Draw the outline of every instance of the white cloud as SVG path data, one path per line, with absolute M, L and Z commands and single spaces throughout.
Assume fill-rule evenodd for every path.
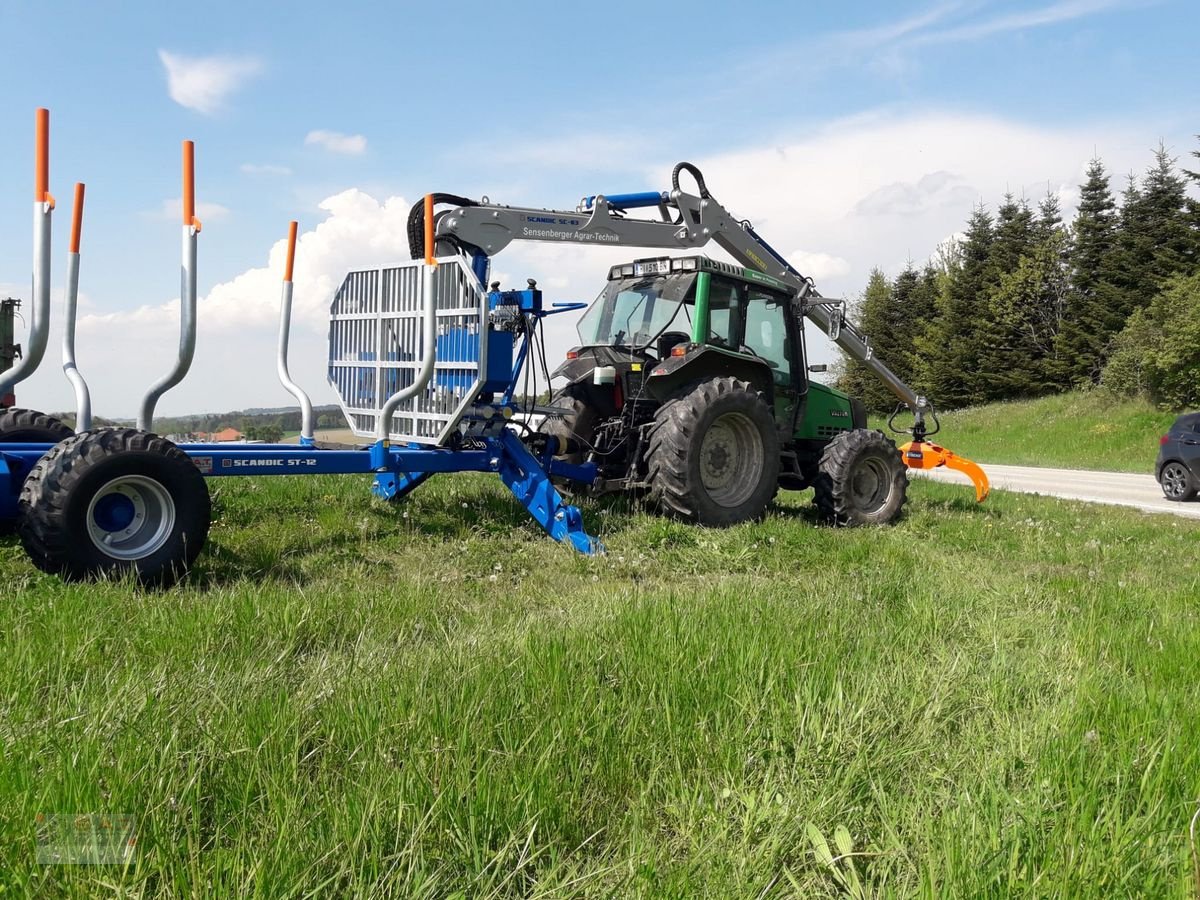
M 1007 14 L 938 31 L 932 31 L 916 35 L 912 40 L 912 45 L 971 41 L 1001 33 L 1049 26 L 1082 18 L 1122 7 L 1131 6 L 1129 0 L 1063 0 L 1044 7 Z
M 158 209 L 148 213 L 151 217 L 182 223 L 182 198 L 176 197 L 163 200 L 161 205 Z M 196 215 L 202 223 L 222 220 L 228 217 L 230 210 L 223 205 L 211 202 L 199 201 L 196 205 Z
M 278 177 L 289 176 L 292 174 L 292 170 L 286 166 L 270 164 L 263 164 L 243 163 L 239 168 L 242 173 L 249 175 L 278 176 Z
M 980 3 L 949 0 L 910 16 L 865 28 L 814 35 L 806 38 L 803 44 L 791 43 L 765 48 L 750 61 L 738 63 L 731 72 L 719 73 L 726 88 L 730 82 L 753 81 L 777 81 L 783 72 L 800 77 L 849 65 L 867 64 L 879 77 L 890 80 L 905 76 L 921 62 L 921 55 L 910 52 L 921 47 L 969 42 L 1001 34 L 1043 28 L 1119 10 L 1149 5 L 1160 0 L 1059 0 L 1044 6 L 989 17 L 983 11 L 989 7 Z
M 228 97 L 248 80 L 262 70 L 262 63 L 255 58 L 218 56 L 204 57 L 187 57 L 159 49 L 159 57 L 166 71 L 169 95 L 174 101 L 187 108 L 210 115 L 222 109 Z
M 844 258 L 829 253 L 797 250 L 787 256 L 788 261 L 798 270 L 818 282 L 834 277 L 846 275 L 851 269 L 850 263 Z
M 306 136 L 304 142 L 306 146 L 319 146 L 333 153 L 348 155 L 361 155 L 367 148 L 367 138 L 362 135 L 347 135 L 336 131 L 320 130 L 312 130 Z

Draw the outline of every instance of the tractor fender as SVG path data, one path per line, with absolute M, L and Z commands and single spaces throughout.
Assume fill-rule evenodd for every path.
M 684 385 L 715 376 L 729 376 L 746 382 L 762 394 L 768 405 L 774 404 L 774 384 L 770 367 L 765 362 L 743 354 L 734 353 L 710 346 L 701 346 L 680 357 L 670 357 L 658 363 L 651 371 L 646 381 L 646 389 L 656 399 L 665 400 Z
M 594 369 L 600 366 L 614 366 L 618 371 L 626 372 L 638 365 L 648 365 L 654 359 L 643 352 L 603 346 L 573 348 L 569 357 L 550 373 L 552 379 L 563 377 L 571 384 L 591 379 Z

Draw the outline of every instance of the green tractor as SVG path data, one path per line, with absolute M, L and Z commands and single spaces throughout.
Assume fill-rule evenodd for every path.
M 558 438 L 565 460 L 596 463 L 599 477 L 589 490 L 596 493 L 619 491 L 647 493 L 668 513 L 703 525 L 724 526 L 761 517 L 778 489 L 814 489 L 816 506 L 825 520 L 843 525 L 888 523 L 899 515 L 906 498 L 907 470 L 895 443 L 880 431 L 868 430 L 864 405 L 843 393 L 808 378 L 825 367 L 806 365 L 803 316 L 793 288 L 763 273 L 699 256 L 640 260 L 611 268 L 607 286 L 577 324 L 580 342 L 552 375 L 568 380 L 551 404 L 563 413 L 548 417 L 541 430 Z
M 881 524 L 896 520 L 906 499 L 907 470 L 948 466 L 970 476 L 979 501 L 988 493 L 987 477 L 977 465 L 927 440 L 939 429 L 933 405 L 877 358 L 866 335 L 847 319 L 845 301 L 823 297 L 812 282 L 766 242 L 748 220 L 735 216 L 712 196 L 698 167 L 682 161 L 671 172 L 671 190 L 584 196 L 573 210 L 513 206 L 442 193 L 430 194 L 409 213 L 408 234 L 413 259 L 423 258 L 430 243 L 437 254 L 466 254 L 482 286 L 493 257 L 515 241 L 686 251 L 716 243 L 736 264 L 721 263 L 700 255 L 643 259 L 611 268 L 606 287 L 577 325 L 581 342 L 553 375 L 567 379 L 541 427 L 565 461 L 596 463 L 599 475 L 588 491 L 649 493 L 666 512 L 706 525 L 729 525 L 761 516 L 777 490 L 813 488 L 819 513 L 832 524 Z M 805 350 L 805 321 L 810 321 L 882 382 L 913 416 L 909 441 L 899 448 L 880 431 L 868 430 L 864 406 L 842 393 L 810 379 Z M 682 174 L 695 181 L 694 193 L 681 187 Z

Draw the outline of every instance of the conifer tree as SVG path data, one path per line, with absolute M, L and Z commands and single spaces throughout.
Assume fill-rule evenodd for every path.
M 1117 309 L 1118 293 L 1112 282 L 1113 255 L 1116 249 L 1117 235 L 1116 205 L 1111 192 L 1109 177 L 1101 161 L 1095 157 L 1089 164 L 1086 180 L 1081 189 L 1078 211 L 1072 227 L 1072 249 L 1070 259 L 1071 286 L 1064 306 L 1057 351 L 1062 376 L 1069 382 L 1078 384 L 1098 380 L 1103 362 L 1105 348 L 1112 334 L 1119 330 L 1122 319 Z
M 928 368 L 930 391 L 942 407 L 948 409 L 981 402 L 983 398 L 979 370 L 983 347 L 988 339 L 988 296 L 992 281 L 991 251 L 995 238 L 994 220 L 981 203 L 971 214 L 964 237 L 959 243 L 955 256 L 948 261 L 946 292 L 937 321 L 923 341 L 926 352 L 937 353 L 937 362 Z
M 886 362 L 891 362 L 894 313 L 892 302 L 892 285 L 882 270 L 874 267 L 869 276 L 867 286 L 852 312 L 852 318 L 857 326 L 869 337 L 877 355 Z M 860 362 L 845 357 L 842 373 L 838 379 L 838 387 L 860 400 L 873 412 L 881 412 L 891 408 L 892 394 Z

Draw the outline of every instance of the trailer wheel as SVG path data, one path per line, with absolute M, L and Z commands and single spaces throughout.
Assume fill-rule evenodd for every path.
M 46 443 L 55 444 L 72 436 L 74 432 L 71 428 L 55 417 L 33 410 L 17 408 L 0 409 L 0 443 Z
M 905 502 L 908 483 L 906 470 L 896 444 L 879 430 L 855 429 L 837 435 L 825 446 L 814 485 L 814 501 L 823 518 L 834 526 L 891 524 L 898 517 Z
M 19 501 L 21 515 L 18 528 L 24 548 L 37 568 L 72 581 L 106 575 L 132 573 L 144 585 L 165 586 L 181 577 L 197 557 L 206 540 L 211 517 L 210 497 L 202 476 L 187 455 L 169 441 L 152 434 L 131 429 L 105 429 L 75 436 L 55 446 L 38 462 L 26 480 Z
M 713 377 L 693 384 L 671 398 L 658 410 L 650 435 L 647 459 L 652 495 L 669 514 L 710 526 L 727 526 L 760 517 L 777 491 L 780 464 L 778 438 L 773 414 L 762 396 L 747 383 L 730 377 Z

